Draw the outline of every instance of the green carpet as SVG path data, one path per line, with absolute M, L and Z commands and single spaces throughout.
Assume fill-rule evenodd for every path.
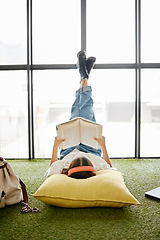
M 122 240 L 132 239 L 139 240 L 147 239 L 152 240 L 156 240 L 160 239 L 160 201 L 146 198 L 145 199 L 144 192 L 160 186 L 160 159 L 155 159 L 153 160 L 112 160 L 113 165 L 120 171 L 124 173 L 124 177 L 126 185 L 132 194 L 140 201 L 141 205 L 137 206 L 132 206 L 118 209 L 112 208 L 97 208 L 75 209 L 67 209 L 50 206 L 43 203 L 30 196 L 31 193 L 34 193 L 44 180 L 44 174 L 49 165 L 49 161 L 45 160 L 29 161 L 25 160 L 9 161 L 18 176 L 25 182 L 28 191 L 30 207 L 39 207 L 40 212 L 23 214 L 20 211 L 21 205 L 10 206 L 0 209 L 0 240 L 27 240 L 27 239 L 42 240 L 52 239 L 61 240 Z

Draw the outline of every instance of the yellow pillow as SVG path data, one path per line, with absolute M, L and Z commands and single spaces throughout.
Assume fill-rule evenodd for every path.
M 63 174 L 56 174 L 49 177 L 44 182 L 32 196 L 33 196 L 43 202 L 51 205 L 68 208 L 73 208 L 96 207 L 118 207 L 129 206 L 135 204 L 140 204 L 136 199 L 129 191 L 125 185 L 123 178 L 122 173 L 114 170 L 108 170 L 104 170 L 98 171 L 96 176 L 86 179 L 77 179 L 71 178 Z

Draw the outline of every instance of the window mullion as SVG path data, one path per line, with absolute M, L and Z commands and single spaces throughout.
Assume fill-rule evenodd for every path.
M 86 49 L 86 0 L 81 0 L 81 49 L 87 50 Z
M 29 158 L 32 159 L 34 158 L 34 143 L 33 124 L 33 92 L 32 73 L 31 67 L 32 63 L 32 0 L 27 0 L 27 72 L 28 90 L 28 134 L 29 154 Z
M 141 121 L 140 123 L 141 115 L 141 0 L 135 0 L 135 21 L 136 27 L 135 25 L 136 39 L 136 61 L 136 83 L 136 95 L 135 100 L 136 98 L 135 109 L 135 156 L 136 158 L 140 158 L 140 133 Z

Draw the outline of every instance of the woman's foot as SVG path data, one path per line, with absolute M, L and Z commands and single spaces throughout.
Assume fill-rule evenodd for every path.
M 78 52 L 77 56 L 78 60 L 78 64 L 77 65 L 79 69 L 79 72 L 81 77 L 81 81 L 84 79 L 88 79 L 89 75 L 88 77 L 88 73 L 86 63 L 86 59 L 85 50 L 80 50 L 82 51 Z
M 88 76 L 91 70 L 94 66 L 96 61 L 96 58 L 94 57 L 89 57 L 86 61 L 86 66 L 88 74 Z

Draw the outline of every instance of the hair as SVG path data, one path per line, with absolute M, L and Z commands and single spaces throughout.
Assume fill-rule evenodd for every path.
M 81 166 L 89 166 L 93 167 L 93 165 L 89 159 L 85 157 L 81 157 L 79 158 L 78 158 L 74 160 L 70 163 L 69 170 L 72 168 L 78 167 Z M 87 171 L 82 171 L 80 172 L 75 172 L 69 175 L 69 177 L 75 178 L 78 179 L 85 179 L 96 175 L 96 173 L 95 172 Z

